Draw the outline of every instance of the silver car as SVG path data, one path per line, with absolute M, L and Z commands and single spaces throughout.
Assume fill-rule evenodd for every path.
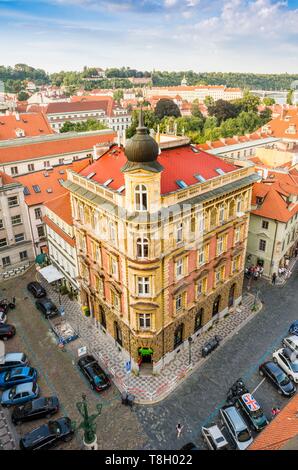
M 225 426 L 229 433 L 235 443 L 238 450 L 245 450 L 253 441 L 250 431 L 236 407 L 231 405 L 226 405 L 220 409 L 220 415 L 222 424 Z

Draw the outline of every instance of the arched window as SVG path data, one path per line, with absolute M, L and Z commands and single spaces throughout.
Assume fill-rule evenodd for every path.
M 99 306 L 100 320 L 100 322 L 104 329 L 106 329 L 106 316 L 104 310 L 102 306 Z
M 210 215 L 210 226 L 213 227 L 217 225 L 217 210 L 214 206 L 214 208 L 212 208 Z
M 231 287 L 229 292 L 228 303 L 228 307 L 230 308 L 234 306 L 234 302 L 235 294 L 236 284 L 234 283 Z
M 231 200 L 229 207 L 229 218 L 230 218 L 234 217 L 235 211 L 235 201 L 233 200 Z
M 147 189 L 145 185 L 137 185 L 135 189 L 135 206 L 137 211 L 146 211 L 148 208 L 148 198 Z
M 117 343 L 121 346 L 122 346 L 122 333 L 120 328 L 118 324 L 116 323 L 118 322 L 114 322 L 115 339 Z
M 183 334 L 184 326 L 185 325 L 181 324 L 176 328 L 174 335 L 174 349 L 180 345 L 183 341 Z
M 149 254 L 149 242 L 147 238 L 138 238 L 137 241 L 137 257 L 140 258 L 148 258 Z
M 201 327 L 202 326 L 202 322 L 203 318 L 204 310 L 205 309 L 201 308 L 197 311 L 195 318 L 194 332 L 198 331 Z
M 214 316 L 218 314 L 220 309 L 220 305 L 221 297 L 219 294 L 215 300 L 213 304 L 212 316 Z

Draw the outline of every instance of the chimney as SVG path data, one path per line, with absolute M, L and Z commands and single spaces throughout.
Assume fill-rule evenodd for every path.
M 17 121 L 20 121 L 20 116 L 18 112 L 15 112 L 15 116 Z
M 239 142 L 239 136 L 238 135 L 234 135 L 233 138 L 235 140 L 237 141 L 235 142 Z

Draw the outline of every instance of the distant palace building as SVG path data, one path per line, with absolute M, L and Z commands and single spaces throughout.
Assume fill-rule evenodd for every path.
M 79 279 L 81 300 L 111 339 L 117 342 L 124 358 L 131 358 L 134 369 L 143 368 L 145 363 L 154 372 L 159 370 L 177 354 L 189 337 L 195 338 L 220 318 L 228 314 L 237 315 L 235 308 L 241 299 L 252 185 L 259 178 L 252 167 L 240 168 L 222 159 L 199 150 L 186 139 L 159 146 L 144 125 L 142 115 L 134 137 L 127 142 L 125 148 L 114 145 L 95 162 L 79 173 L 68 171 L 68 178 L 63 185 L 70 190 L 79 265 Z
M 197 99 L 202 104 L 207 96 L 212 97 L 215 101 L 221 99 L 228 101 L 237 99 L 243 97 L 243 91 L 239 88 L 228 88 L 223 85 L 217 86 L 209 85 L 193 86 L 182 85 L 178 86 L 158 87 L 144 88 L 144 98 L 150 98 L 154 96 L 165 95 L 173 98 L 179 95 L 182 99 L 187 101 L 192 102 Z

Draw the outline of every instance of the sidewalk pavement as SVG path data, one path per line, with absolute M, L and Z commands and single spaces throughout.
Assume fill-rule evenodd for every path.
M 295 257 L 290 259 L 289 264 L 287 269 L 289 274 L 287 274 L 280 276 L 277 275 L 276 282 L 276 286 L 281 287 L 285 285 L 288 280 L 291 276 L 294 270 L 297 260 L 297 258 Z
M 95 319 L 83 316 L 78 302 L 69 299 L 67 295 L 61 296 L 62 304 L 65 310 L 65 318 L 79 334 L 79 338 L 66 346 L 67 350 L 71 350 L 76 356 L 78 347 L 86 346 L 88 353 L 92 353 L 99 361 L 104 370 L 109 373 L 113 381 L 120 392 L 127 391 L 135 396 L 135 403 L 144 404 L 157 403 L 165 398 L 184 380 L 195 370 L 203 364 L 208 358 L 202 358 L 201 351 L 202 346 L 210 339 L 217 335 L 221 338 L 220 346 L 253 317 L 253 315 L 261 310 L 262 304 L 258 297 L 250 293 L 244 293 L 241 305 L 237 307 L 235 312 L 231 313 L 216 323 L 211 329 L 198 335 L 191 348 L 191 365 L 189 361 L 189 349 L 186 341 L 181 345 L 179 354 L 157 374 L 151 375 L 137 375 L 133 373 L 127 374 L 125 370 L 125 362 L 119 346 L 114 339 L 107 335 Z M 57 292 L 43 279 L 39 279 L 53 300 L 58 305 L 59 297 Z

